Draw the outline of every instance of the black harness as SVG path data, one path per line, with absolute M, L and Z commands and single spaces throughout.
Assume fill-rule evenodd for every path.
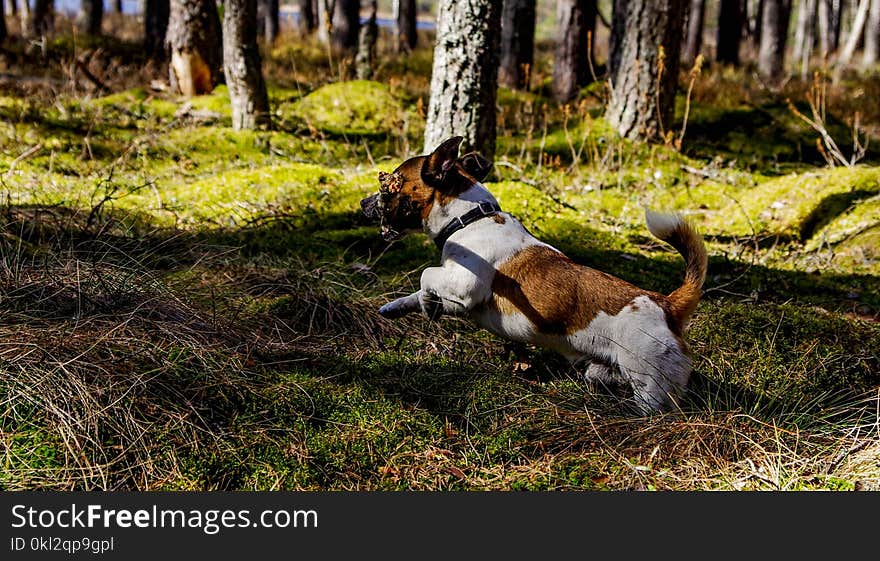
M 441 230 L 433 241 L 442 252 L 444 246 L 450 236 L 474 222 L 486 217 L 493 216 L 501 212 L 500 206 L 497 203 L 488 201 L 480 201 L 477 206 L 463 215 L 450 220 Z

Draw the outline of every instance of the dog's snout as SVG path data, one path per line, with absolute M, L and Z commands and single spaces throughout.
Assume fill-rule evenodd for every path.
M 379 219 L 378 198 L 378 193 L 361 200 L 360 204 L 364 215 L 368 218 L 374 220 Z

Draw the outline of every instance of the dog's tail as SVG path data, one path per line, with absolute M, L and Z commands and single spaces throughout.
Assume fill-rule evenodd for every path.
M 680 287 L 667 296 L 671 307 L 670 311 L 683 331 L 691 315 L 696 308 L 701 296 L 701 289 L 705 279 L 707 268 L 707 254 L 703 240 L 692 224 L 679 214 L 660 213 L 646 210 L 646 220 L 648 229 L 654 236 L 672 245 L 683 257 L 686 265 L 684 281 Z

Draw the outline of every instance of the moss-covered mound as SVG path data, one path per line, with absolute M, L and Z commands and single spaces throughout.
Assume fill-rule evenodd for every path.
M 294 104 L 290 110 L 293 117 L 304 121 L 306 125 L 327 133 L 338 135 L 378 136 L 400 129 L 404 115 L 402 105 L 391 93 L 388 87 L 381 83 L 370 81 L 349 81 L 329 84 L 316 90 Z

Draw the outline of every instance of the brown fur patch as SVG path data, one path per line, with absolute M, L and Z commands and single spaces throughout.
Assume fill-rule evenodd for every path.
M 501 224 L 505 224 L 506 220 L 503 215 L 498 214 L 496 214 L 492 216 L 492 218 L 496 223 Z
M 641 289 L 623 280 L 597 270 L 577 264 L 567 257 L 549 248 L 541 246 L 531 246 L 519 252 L 497 269 L 492 285 L 494 306 L 503 314 L 523 313 L 541 332 L 548 334 L 570 334 L 587 327 L 599 312 L 615 315 L 638 296 L 647 296 L 663 308 L 669 321 L 670 316 L 667 298 L 660 294 Z

